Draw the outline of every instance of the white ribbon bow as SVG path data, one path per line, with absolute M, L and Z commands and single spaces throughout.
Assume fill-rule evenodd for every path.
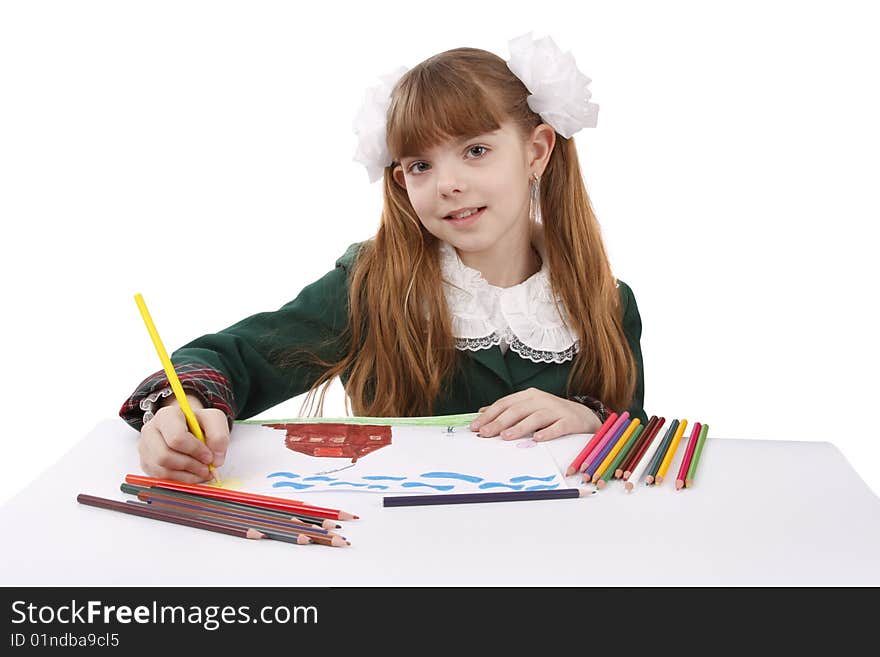
M 527 102 L 529 107 L 566 139 L 584 127 L 596 128 L 599 105 L 590 102 L 590 79 L 578 70 L 573 56 L 569 52 L 563 53 L 549 36 L 535 41 L 530 32 L 509 41 L 510 59 L 506 61 L 509 69 L 520 79 L 530 92 Z M 363 103 L 354 120 L 353 129 L 359 140 L 353 160 L 365 166 L 371 183 L 381 179 L 384 170 L 392 161 L 386 138 L 387 115 L 394 86 L 407 71 L 407 67 L 400 67 L 381 77 L 382 84 L 367 89 Z

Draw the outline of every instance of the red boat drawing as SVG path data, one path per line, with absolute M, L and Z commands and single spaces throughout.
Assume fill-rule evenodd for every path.
M 282 430 L 286 432 L 285 444 L 288 449 L 310 456 L 324 457 L 351 458 L 351 463 L 355 463 L 358 459 L 391 443 L 391 426 L 360 425 L 339 423 L 284 423 L 282 424 L 264 424 L 263 426 Z

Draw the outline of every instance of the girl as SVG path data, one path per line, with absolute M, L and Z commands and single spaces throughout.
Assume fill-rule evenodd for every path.
M 210 478 L 207 464 L 222 466 L 233 420 L 247 418 L 304 392 L 310 413 L 319 387 L 318 415 L 322 415 L 327 386 L 339 375 L 355 415 L 400 417 L 480 412 L 470 428 L 485 437 L 550 439 L 569 433 L 595 433 L 609 412 L 627 410 L 644 423 L 640 315 L 631 289 L 612 274 L 579 167 L 572 132 L 595 125 L 598 106 L 589 102 L 589 81 L 548 37 L 534 42 L 529 34 L 509 42 L 513 55 L 509 61 L 482 50 L 462 47 L 435 55 L 408 71 L 397 71 L 364 107 L 355 128 L 361 137 L 357 159 L 367 165 L 371 180 L 383 178 L 384 207 L 376 236 L 351 245 L 330 271 L 277 311 L 255 314 L 217 333 L 202 336 L 173 352 L 172 361 L 206 436 L 207 447 L 187 431 L 185 419 L 161 370 L 145 379 L 123 405 L 119 415 L 140 432 L 139 451 L 145 473 L 196 483 Z

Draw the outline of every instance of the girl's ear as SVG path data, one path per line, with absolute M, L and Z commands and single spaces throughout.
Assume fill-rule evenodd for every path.
M 406 189 L 405 179 L 403 170 L 401 165 L 396 164 L 392 171 L 392 175 L 394 180 L 402 189 Z
M 555 145 L 556 131 L 549 125 L 545 123 L 541 123 L 533 130 L 527 146 L 529 151 L 529 166 L 530 172 L 541 176 L 546 168 Z

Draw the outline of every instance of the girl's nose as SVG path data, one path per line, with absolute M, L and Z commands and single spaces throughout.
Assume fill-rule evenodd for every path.
M 452 170 L 448 170 L 437 176 L 437 190 L 439 195 L 444 196 L 449 196 L 456 193 L 460 193 L 466 190 L 466 185 L 461 175 Z

